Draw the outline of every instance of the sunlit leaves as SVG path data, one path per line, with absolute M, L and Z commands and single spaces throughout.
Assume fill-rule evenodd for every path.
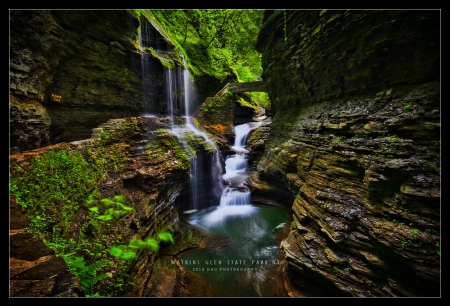
M 137 251 L 146 248 L 151 248 L 154 252 L 158 252 L 160 247 L 159 242 L 152 238 L 148 238 L 144 240 L 138 238 L 134 238 L 129 241 L 128 245 L 115 245 L 111 247 L 109 251 L 110 255 L 117 257 L 124 260 L 134 259 L 137 258 Z M 157 236 L 160 241 L 167 243 L 173 243 L 174 241 L 171 233 L 166 231 L 157 232 Z
M 256 42 L 264 10 L 216 10 L 212 9 L 202 10 L 196 9 L 194 10 L 151 10 L 162 24 L 171 37 L 186 54 L 188 62 L 195 66 L 194 73 L 199 70 L 207 74 L 213 75 L 220 79 L 235 73 L 240 81 L 257 81 L 262 71 L 260 54 L 255 49 Z
M 169 242 L 173 243 L 174 242 L 173 239 L 172 235 L 168 232 L 166 231 L 162 231 L 164 232 L 159 232 L 158 235 L 159 239 L 164 242 L 168 243 Z

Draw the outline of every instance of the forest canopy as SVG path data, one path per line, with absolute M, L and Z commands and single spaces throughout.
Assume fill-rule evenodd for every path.
M 133 10 L 138 17 L 142 15 L 157 22 L 161 26 L 172 41 L 183 53 L 191 71 L 196 75 L 206 74 L 221 79 L 231 77 L 240 82 L 261 80 L 262 69 L 261 64 L 261 54 L 254 50 L 263 15 L 264 10 L 215 10 L 211 9 L 205 10 L 194 9 L 190 10 Z

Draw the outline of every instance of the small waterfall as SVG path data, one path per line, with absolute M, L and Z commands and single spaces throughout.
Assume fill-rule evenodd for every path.
M 247 124 L 238 125 L 234 127 L 235 139 L 232 147 L 236 154 L 234 155 L 228 156 L 225 162 L 226 173 L 221 177 L 226 181 L 230 183 L 223 191 L 220 202 L 220 206 L 243 205 L 250 205 L 251 193 L 245 188 L 241 186 L 248 177 L 245 173 L 246 173 L 248 166 L 248 158 L 247 153 L 249 152 L 245 147 L 248 136 L 251 130 L 261 125 L 257 123 L 252 125 Z M 236 186 L 240 187 L 239 190 Z
M 143 101 L 149 112 L 154 112 L 159 111 L 158 107 L 152 103 L 154 95 L 155 86 L 154 77 L 156 73 L 160 73 L 160 69 L 152 63 L 156 61 L 149 52 L 149 48 L 152 48 L 158 55 L 168 51 L 170 49 L 158 31 L 152 26 L 148 20 L 143 17 L 139 22 L 138 35 L 140 59 L 142 85 Z M 171 77 L 166 75 L 166 80 Z
M 173 82 L 172 73 L 173 72 L 169 69 L 165 69 L 166 78 L 167 94 L 167 106 L 169 118 L 170 126 L 173 131 L 174 127 L 174 108 L 176 108 L 175 102 L 173 97 L 173 93 L 176 92 L 176 83 Z
M 245 149 L 247 139 L 249 134 L 252 129 L 249 124 L 241 124 L 243 125 L 239 125 L 234 128 L 235 135 L 235 139 L 234 144 L 232 147 L 235 151 L 242 153 L 248 153 L 248 150 Z
M 245 191 L 243 192 L 233 188 L 226 188 L 224 191 L 220 200 L 220 206 L 241 205 L 246 205 L 250 204 L 250 198 L 251 200 L 250 191 Z

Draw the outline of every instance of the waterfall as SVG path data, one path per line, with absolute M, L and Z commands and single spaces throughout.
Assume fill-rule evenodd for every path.
M 222 177 L 225 181 L 229 182 L 229 186 L 224 189 L 220 201 L 220 206 L 242 205 L 246 205 L 250 204 L 251 194 L 247 189 L 241 186 L 248 177 L 248 174 L 246 174 L 248 166 L 248 158 L 247 153 L 249 152 L 245 147 L 248 136 L 251 130 L 260 125 L 260 123 L 252 123 L 252 125 L 246 124 L 238 125 L 234 127 L 235 139 L 232 148 L 236 153 L 236 154 L 228 156 L 225 162 L 225 166 L 226 172 Z M 239 187 L 239 189 L 235 187 Z
M 219 185 L 220 176 L 223 172 L 220 162 L 219 152 L 215 144 L 206 133 L 196 127 L 191 116 L 191 112 L 195 107 L 193 104 L 193 88 L 192 79 L 183 56 L 181 53 L 183 61 L 183 67 L 178 67 L 175 69 L 166 69 L 167 94 L 168 112 L 170 124 L 170 132 L 177 137 L 183 146 L 187 149 L 189 145 L 187 139 L 185 138 L 186 132 L 192 133 L 196 136 L 202 137 L 205 142 L 213 150 L 211 160 L 205 160 L 201 152 L 197 152 L 196 156 L 191 154 L 190 157 L 191 164 L 190 173 L 190 180 L 189 184 L 190 188 L 190 211 L 194 211 L 200 208 L 200 203 L 204 203 L 206 195 L 215 187 Z M 183 115 L 185 121 L 176 121 L 175 118 L 181 115 Z
M 246 205 L 250 204 L 251 197 L 250 196 L 250 191 L 245 191 L 243 192 L 233 188 L 226 188 L 224 191 L 220 200 L 220 206 L 241 205 Z
M 224 171 L 220 162 L 220 156 L 214 141 L 194 124 L 192 114 L 198 106 L 193 104 L 195 99 L 193 80 L 190 74 L 183 54 L 180 55 L 182 59 L 183 67 L 177 66 L 173 69 L 163 68 L 166 84 L 166 93 L 167 113 L 169 124 L 168 128 L 170 133 L 176 137 L 189 154 L 191 165 L 190 171 L 189 192 L 189 206 L 191 211 L 203 208 L 208 204 L 213 206 L 218 201 L 222 193 L 221 180 L 221 176 Z M 141 62 L 144 96 L 144 101 L 151 84 L 150 64 L 148 52 L 146 52 L 146 48 L 152 48 L 159 55 L 163 57 L 168 52 L 177 52 L 169 47 L 162 39 L 161 35 L 147 20 L 142 20 L 140 24 L 139 39 L 139 46 L 141 53 Z M 201 137 L 205 144 L 205 148 L 210 148 L 211 152 L 207 149 L 194 153 L 189 150 L 189 143 L 187 138 L 187 133 L 192 134 L 196 137 Z
M 157 86 L 154 81 L 154 77 L 155 73 L 160 73 L 158 68 L 151 63 L 155 61 L 149 53 L 149 48 L 152 48 L 156 53 L 160 55 L 170 50 L 166 42 L 162 40 L 162 38 L 158 31 L 143 17 L 139 22 L 138 33 L 139 51 L 140 55 L 141 77 L 142 85 L 143 103 L 148 111 L 154 112 L 159 108 L 151 102 L 153 101 L 155 86 Z M 167 75 L 167 70 L 166 73 L 166 82 L 172 77 Z

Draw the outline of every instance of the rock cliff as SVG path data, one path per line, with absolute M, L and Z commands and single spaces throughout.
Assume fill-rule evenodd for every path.
M 250 182 L 256 193 L 277 194 L 294 212 L 290 235 L 281 244 L 290 265 L 289 272 L 292 280 L 302 289 L 324 288 L 318 295 L 339 296 L 439 296 L 440 290 L 440 12 L 436 11 L 341 10 L 267 11 L 257 47 L 262 54 L 264 76 L 274 114 L 264 153 Z
M 10 155 L 12 185 L 19 186 L 21 180 L 30 180 L 29 185 L 36 186 L 34 198 L 41 199 L 34 203 L 25 194 L 31 191 L 25 188 L 11 194 L 10 255 L 10 295 L 16 297 L 31 296 L 82 296 L 98 292 L 102 296 L 110 294 L 122 296 L 175 296 L 192 295 L 203 290 L 184 284 L 183 278 L 196 278 L 200 285 L 204 280 L 175 265 L 173 259 L 179 252 L 199 245 L 202 235 L 190 226 L 180 223 L 175 202 L 181 191 L 189 182 L 189 158 L 174 136 L 167 131 L 168 120 L 154 117 L 132 117 L 124 119 L 111 119 L 95 130 L 92 138 L 68 143 L 61 143 L 17 154 Z M 84 201 L 89 194 L 82 194 L 89 189 L 88 178 L 74 178 L 69 173 L 44 166 L 47 154 L 53 154 L 50 163 L 63 162 L 73 156 L 83 156 L 79 161 L 80 166 L 94 167 L 98 163 L 105 165 L 104 174 L 94 183 L 98 198 L 108 199 L 116 195 L 124 196 L 124 202 L 132 208 L 132 212 L 114 221 L 99 221 L 91 209 L 92 205 Z M 79 256 L 89 250 L 83 257 L 92 264 L 105 257 L 113 261 L 102 268 L 101 273 L 109 275 L 109 279 L 94 284 L 90 292 L 84 292 L 79 280 L 69 272 L 68 266 L 61 256 L 55 257 L 55 248 L 61 247 L 68 238 L 74 243 L 74 251 Z M 107 250 L 117 244 L 127 245 L 132 239 L 144 240 L 157 237 L 159 231 L 168 231 L 173 234 L 174 244 L 163 245 L 158 253 L 148 247 L 139 251 L 135 260 L 117 260 Z M 39 234 L 28 232 L 31 219 L 35 230 L 38 223 L 45 227 Z M 40 213 L 40 202 L 53 197 L 44 208 L 45 214 Z M 24 209 L 17 204 L 18 198 L 28 206 Z M 85 176 L 92 175 L 86 169 Z M 73 190 L 66 185 L 75 185 Z M 96 137 L 100 129 L 101 138 Z M 205 283 L 203 291 L 209 287 Z M 53 245 L 52 250 L 46 245 Z
M 267 11 L 258 44 L 262 56 L 265 82 L 271 101 L 273 117 L 254 131 L 249 140 L 250 154 L 257 171 L 247 182 L 257 202 L 291 207 L 294 213 L 289 236 L 280 244 L 289 263 L 289 279 L 300 289 L 317 296 L 440 296 L 440 16 L 439 11 L 338 10 L 300 11 Z M 185 153 L 165 130 L 167 119 L 141 116 L 145 113 L 167 114 L 165 69 L 157 59 L 148 57 L 150 73 L 142 74 L 141 57 L 134 42 L 139 22 L 125 11 L 11 10 L 10 18 L 10 169 L 27 168 L 31 158 L 67 147 L 74 152 L 87 153 L 101 143 L 109 166 L 96 184 L 104 199 L 121 193 L 136 210 L 108 232 L 107 247 L 118 241 L 124 243 L 133 238 L 150 238 L 163 229 L 172 230 L 176 243 L 161 250 L 159 255 L 147 248 L 126 269 L 127 278 L 115 283 L 122 296 L 207 296 L 210 289 L 200 277 L 173 265 L 172 258 L 180 251 L 198 245 L 202 235 L 178 220 L 178 212 L 189 177 Z M 23 230 L 29 223 L 18 206 L 15 197 L 11 197 L 10 256 L 10 296 L 83 296 L 79 280 L 68 274 L 66 265 L 59 259 L 56 274 L 44 274 L 47 266 L 57 261 L 53 252 Z M 213 102 L 224 107 L 215 118 L 205 111 L 197 118 L 213 135 L 221 150 L 228 150 L 237 106 L 232 98 Z M 94 231 L 87 223 L 88 209 L 81 204 L 55 202 L 51 208 L 56 212 L 65 207 L 71 217 L 66 221 L 68 234 L 75 240 Z M 212 96 L 225 85 L 202 76 L 196 80 L 199 101 Z M 113 279 L 123 273 L 116 264 L 101 270 Z M 36 244 L 40 253 L 32 256 L 22 247 Z M 94 289 L 107 293 L 107 281 L 102 281 Z M 241 116 L 248 117 L 247 110 L 237 109 Z
M 167 87 L 165 69 L 160 60 L 140 50 L 138 38 L 139 27 L 149 28 L 148 44 L 158 44 L 162 49 L 175 52 L 172 43 L 160 34 L 146 19 L 139 20 L 127 10 L 10 10 L 10 150 L 11 154 L 33 149 L 60 142 L 69 142 L 89 138 L 92 130 L 108 120 L 148 114 L 167 115 Z M 197 105 L 209 96 L 212 96 L 225 85 L 212 77 L 203 75 L 196 77 L 194 86 L 196 93 L 193 104 Z

